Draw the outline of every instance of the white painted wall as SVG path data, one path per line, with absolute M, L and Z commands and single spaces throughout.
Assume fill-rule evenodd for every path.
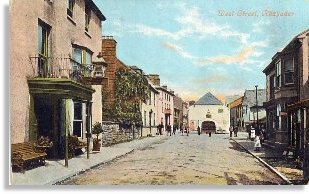
M 229 108 L 223 105 L 193 105 L 189 107 L 189 122 L 190 130 L 196 130 L 198 125 L 199 126 L 201 127 L 203 121 L 214 121 L 216 125 L 216 130 L 222 130 L 222 132 L 228 132 L 229 130 L 230 120 L 230 113 Z M 206 114 L 208 113 L 208 110 L 211 115 L 211 118 L 206 118 Z M 218 113 L 218 109 L 223 109 L 223 113 Z

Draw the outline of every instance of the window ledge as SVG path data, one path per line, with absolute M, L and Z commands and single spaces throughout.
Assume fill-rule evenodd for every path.
M 90 34 L 88 34 L 90 33 L 85 30 L 85 34 L 90 38 L 92 38 Z
M 67 14 L 67 19 L 74 25 L 76 26 L 76 23 L 73 18 L 68 15 Z

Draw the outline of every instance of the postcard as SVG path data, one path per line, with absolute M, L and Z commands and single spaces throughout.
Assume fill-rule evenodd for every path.
M 9 176 L 11 185 L 132 185 L 192 185 L 307 185 L 309 177 L 309 0 L 254 0 L 250 1 L 214 0 L 128 0 L 124 1 L 104 0 L 10 0 L 9 4 L 10 114 Z

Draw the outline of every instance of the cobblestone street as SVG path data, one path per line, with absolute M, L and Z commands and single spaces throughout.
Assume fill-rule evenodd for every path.
M 244 185 L 251 184 L 257 185 L 262 184 L 284 184 L 284 182 L 250 155 L 243 150 L 239 148 L 237 144 L 230 140 L 227 134 L 213 134 L 211 138 L 204 134 L 200 135 L 192 133 L 188 136 L 178 133 L 174 136 L 169 137 L 143 149 L 136 150 L 130 154 L 106 164 L 100 166 L 75 177 L 63 183 L 71 185 L 75 184 L 80 185 L 86 184 L 97 185 L 103 184 L 108 185 L 131 184 L 151 185 L 186 184 Z

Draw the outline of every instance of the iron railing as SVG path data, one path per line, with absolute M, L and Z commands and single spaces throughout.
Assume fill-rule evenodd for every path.
M 30 63 L 33 69 L 34 77 L 45 78 L 64 78 L 71 79 L 76 81 L 81 82 L 82 78 L 85 77 L 93 77 L 93 72 L 94 68 L 93 64 L 81 64 L 74 60 L 74 59 L 67 57 L 53 57 L 33 56 L 35 57 L 30 57 Z

